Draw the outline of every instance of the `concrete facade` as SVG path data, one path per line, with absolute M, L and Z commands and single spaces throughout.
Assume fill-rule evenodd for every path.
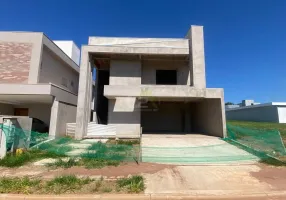
M 227 120 L 251 121 L 262 122 L 263 122 L 286 123 L 286 103 L 284 102 L 273 102 L 269 103 L 266 103 L 262 104 L 245 106 L 236 108 L 228 109 L 226 110 L 226 114 Z
M 80 77 L 79 82 L 79 93 L 76 124 L 76 138 L 80 139 L 86 136 L 88 123 L 92 120 L 100 122 L 102 118 L 107 118 L 107 124 L 111 124 L 116 126 L 116 137 L 121 138 L 137 138 L 141 137 L 141 130 L 144 134 L 148 132 L 189 133 L 201 133 L 214 136 L 225 137 L 226 133 L 223 89 L 217 88 L 206 88 L 203 26 L 192 26 L 185 38 L 124 38 L 90 37 L 88 46 L 83 46 L 81 53 Z M 168 84 L 158 85 L 158 71 L 162 70 L 172 70 L 176 83 Z M 92 78 L 93 67 L 97 69 L 96 77 L 96 84 L 92 93 Z M 90 116 L 91 111 L 96 119 L 91 119 Z M 102 110 L 106 104 L 106 109 L 105 114 Z M 93 101 L 95 106 L 91 107 Z M 147 105 L 147 110 L 143 107 Z M 105 77 L 101 76 L 105 73 Z
M 54 137 L 58 136 L 62 136 L 64 131 L 66 122 L 75 122 L 76 116 L 77 95 L 78 91 L 79 69 L 78 65 L 53 42 L 46 36 L 42 33 L 30 32 L 0 32 L 0 97 L 0 115 L 14 115 L 14 110 L 18 108 L 23 108 L 28 109 L 28 116 L 40 119 L 50 126 L 49 134 Z

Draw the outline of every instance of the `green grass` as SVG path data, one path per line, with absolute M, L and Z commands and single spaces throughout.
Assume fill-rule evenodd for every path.
M 4 158 L 0 160 L 0 166 L 9 167 L 19 167 L 31 162 L 42 159 L 47 158 L 58 158 L 62 156 L 56 154 L 52 152 L 48 152 L 35 149 L 34 149 L 21 153 L 23 154 L 15 155 L 11 153 L 7 154 Z
M 70 168 L 74 166 L 83 166 L 88 169 L 97 168 L 102 168 L 106 166 L 117 166 L 121 163 L 120 161 L 112 160 L 97 159 L 89 158 L 83 158 L 76 160 L 75 158 L 71 158 L 67 160 L 60 159 L 56 160 L 57 161 L 53 163 L 49 163 L 45 166 L 53 168 Z
M 236 126 L 240 126 L 253 129 L 266 130 L 279 130 L 280 133 L 283 139 L 284 143 L 286 143 L 286 124 L 277 123 L 265 122 L 259 122 L 241 121 L 234 121 L 231 120 L 227 121 L 228 124 Z
M 34 180 L 27 178 L 29 177 L 19 178 L 13 178 L 3 177 L 1 178 L 0 179 L 0 193 L 22 193 L 27 194 L 32 193 L 35 188 L 39 187 L 40 181 L 41 180 Z
M 89 184 L 89 183 L 93 180 L 88 178 L 82 179 L 78 178 L 74 175 L 63 175 L 65 176 L 60 176 L 55 178 L 51 180 L 46 182 L 45 188 L 47 192 L 58 194 L 63 193 L 69 192 L 81 189 L 83 185 Z
M 139 193 L 143 191 L 144 191 L 145 187 L 144 184 L 144 180 L 142 176 L 140 176 L 136 175 L 129 178 L 125 178 L 117 180 L 117 184 L 118 188 L 126 188 L 128 193 Z
M 118 192 L 139 193 L 144 191 L 144 181 L 142 176 L 134 176 L 127 178 L 121 179 L 117 181 L 107 181 L 102 178 L 98 180 L 87 178 L 79 178 L 74 175 L 64 175 L 48 180 L 33 179 L 26 177 L 22 178 L 0 177 L 0 193 L 8 193 L 31 194 L 55 194 L 78 193 L 103 193 Z

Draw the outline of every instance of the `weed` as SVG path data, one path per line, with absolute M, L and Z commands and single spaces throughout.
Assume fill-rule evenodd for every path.
M 120 188 L 124 187 L 125 188 L 126 188 L 128 192 L 133 193 L 138 193 L 144 191 L 145 186 L 144 185 L 144 180 L 142 176 L 133 176 L 129 178 L 124 178 L 117 180 L 117 186 Z
M 119 140 L 118 139 L 117 144 L 126 145 L 135 145 L 140 144 L 140 142 L 137 138 L 136 140 Z
M 105 187 L 100 190 L 104 193 L 108 193 L 112 192 L 112 188 L 106 187 Z
M 31 193 L 33 188 L 38 187 L 40 183 L 40 180 L 32 180 L 27 177 L 21 178 L 14 178 L 2 177 L 4 178 L 0 178 L 0 193 L 23 193 L 27 194 Z
M 92 180 L 88 178 L 84 179 L 80 179 L 78 178 L 74 175 L 66 175 L 58 177 L 57 177 L 47 182 L 45 186 L 46 191 L 58 194 L 67 192 L 68 191 L 73 191 L 81 189 L 82 186 L 91 182 Z
M 79 164 L 78 163 L 74 158 L 70 158 L 66 161 L 65 161 L 61 159 L 55 160 L 57 161 L 53 163 L 49 163 L 45 166 L 49 167 L 56 168 L 60 167 L 63 168 L 70 168 Z
M 111 160 L 97 159 L 87 158 L 83 158 L 79 161 L 80 165 L 84 166 L 89 169 L 94 168 L 102 168 L 106 166 L 118 166 L 120 163 L 120 161 Z
M 0 166 L 11 167 L 19 167 L 25 165 L 26 163 L 38 160 L 45 158 L 51 158 L 62 157 L 52 152 L 48 152 L 36 149 L 33 149 L 28 151 L 21 153 L 23 154 L 15 155 L 11 153 L 8 153 L 4 158 L 0 160 Z

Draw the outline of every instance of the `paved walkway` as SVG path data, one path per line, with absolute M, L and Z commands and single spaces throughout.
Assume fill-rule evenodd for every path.
M 145 195 L 143 194 L 111 194 L 89 195 L 79 195 L 75 194 L 71 195 L 24 195 L 2 194 L 0 196 L 0 200 L 48 200 L 52 199 L 57 200 L 57 199 L 62 200 L 150 200 L 154 199 L 159 200 L 165 200 L 169 199 L 172 200 L 176 199 L 187 200 L 271 200 L 282 200 L 286 199 L 286 192 L 273 192 L 271 193 L 264 193 L 248 195 L 234 196 L 235 195 L 228 196 L 230 195 L 221 196 L 223 195 L 211 196 L 206 196 L 194 195 L 194 196 L 178 194 L 172 194 L 166 195 L 154 194 L 156 195 L 150 194 Z
M 216 137 L 197 134 L 180 135 L 155 134 L 143 134 L 142 139 L 142 161 L 147 162 L 164 163 L 180 165 L 199 164 L 233 164 L 242 163 L 246 164 L 255 163 L 260 159 L 255 156 L 247 152 Z

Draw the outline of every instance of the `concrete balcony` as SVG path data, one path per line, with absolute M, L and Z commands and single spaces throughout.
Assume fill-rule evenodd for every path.
M 185 99 L 186 98 L 223 98 L 223 89 L 219 88 L 210 88 L 198 89 L 190 86 L 176 85 L 140 85 L 136 86 L 122 85 L 104 85 L 104 96 L 110 99 L 113 99 L 117 97 L 144 97 L 171 98 Z

